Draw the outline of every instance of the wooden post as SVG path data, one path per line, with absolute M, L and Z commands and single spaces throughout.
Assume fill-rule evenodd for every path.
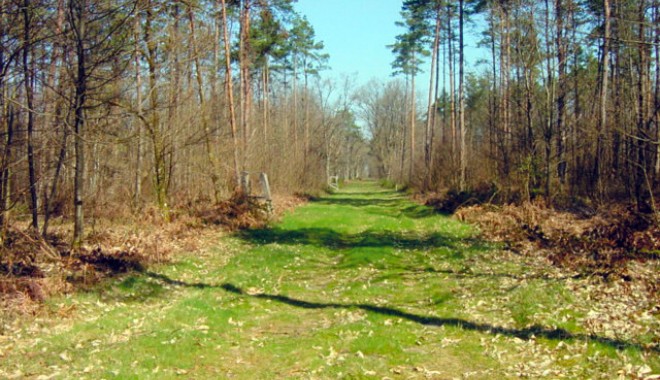
M 260 197 L 264 199 L 266 208 L 266 212 L 269 217 L 273 212 L 272 197 L 270 188 L 267 174 L 261 171 L 260 176 L 260 180 L 262 188 L 262 193 Z
M 249 195 L 251 191 L 250 187 L 250 183 L 249 172 L 245 171 L 241 171 L 240 186 L 241 190 L 245 195 Z
M 267 174 L 263 172 L 261 173 L 260 174 L 260 180 L 262 188 L 262 197 L 266 200 L 270 202 L 272 200 L 270 188 L 267 175 Z
M 339 190 L 339 177 L 335 175 L 336 176 L 330 176 L 328 179 L 328 186 L 334 190 Z

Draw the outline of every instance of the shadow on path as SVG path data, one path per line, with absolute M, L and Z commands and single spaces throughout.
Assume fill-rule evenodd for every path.
M 313 201 L 314 203 L 328 205 L 350 206 L 355 207 L 368 207 L 367 212 L 389 217 L 396 216 L 402 216 L 413 219 L 425 218 L 437 215 L 449 215 L 448 213 L 444 213 L 437 211 L 433 208 L 419 205 L 408 205 L 402 202 L 402 198 L 368 198 L 343 196 L 341 197 L 333 197 L 319 198 Z M 375 212 L 374 209 L 383 209 L 382 212 Z
M 394 308 L 361 303 L 333 303 L 313 302 L 301 300 L 282 295 L 261 293 L 255 294 L 246 293 L 243 289 L 230 283 L 216 285 L 201 283 L 188 283 L 183 281 L 172 279 L 162 274 L 146 271 L 145 275 L 171 285 L 202 289 L 222 289 L 230 293 L 242 296 L 273 301 L 304 309 L 361 309 L 371 313 L 402 318 L 426 326 L 450 326 L 472 331 L 482 332 L 495 335 L 500 334 L 525 340 L 529 340 L 535 337 L 545 338 L 551 340 L 576 340 L 597 342 L 619 350 L 631 348 L 639 350 L 660 353 L 660 346 L 646 347 L 640 344 L 612 338 L 604 337 L 593 334 L 575 334 L 563 329 L 550 329 L 536 325 L 522 329 L 508 328 L 482 323 L 473 322 L 458 318 L 443 318 L 419 315 Z
M 296 244 L 313 245 L 334 248 L 381 247 L 391 247 L 417 249 L 446 247 L 451 248 L 459 248 L 458 243 L 470 244 L 476 249 L 485 247 L 484 242 L 474 238 L 458 238 L 439 233 L 432 233 L 420 235 L 413 233 L 400 233 L 392 231 L 366 231 L 356 234 L 350 234 L 342 233 L 330 228 L 300 228 L 292 230 L 275 227 L 241 231 L 238 236 L 245 240 L 258 244 L 268 244 L 272 243 L 285 244 Z
M 321 198 L 313 202 L 315 203 L 327 205 L 338 205 L 345 206 L 362 207 L 369 206 L 388 207 L 392 207 L 401 206 L 401 199 L 383 198 L 370 198 L 348 197 L 331 197 L 326 198 Z

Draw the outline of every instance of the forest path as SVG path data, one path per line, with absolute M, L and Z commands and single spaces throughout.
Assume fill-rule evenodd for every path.
M 641 365 L 646 355 L 636 342 L 604 337 L 588 332 L 581 323 L 587 316 L 589 304 L 570 279 L 564 279 L 545 266 L 499 250 L 495 245 L 479 240 L 473 227 L 408 201 L 402 194 L 380 188 L 375 182 L 361 182 L 300 207 L 271 228 L 248 231 L 220 238 L 213 248 L 180 256 L 175 262 L 121 278 L 97 290 L 51 301 L 52 315 L 31 320 L 11 341 L 0 340 L 0 377 L 101 379 L 106 378 L 203 379 L 230 378 L 253 379 L 300 378 L 507 378 L 519 375 L 580 378 L 614 374 L 628 363 Z M 650 365 L 658 370 L 657 351 Z

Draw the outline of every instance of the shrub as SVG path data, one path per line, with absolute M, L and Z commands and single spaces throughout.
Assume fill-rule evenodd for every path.
M 428 206 L 432 207 L 437 211 L 445 213 L 453 213 L 461 207 L 469 206 L 492 202 L 498 192 L 496 186 L 493 184 L 481 184 L 470 190 L 466 191 L 460 191 L 455 189 L 451 189 L 438 197 L 428 199 L 425 203 Z

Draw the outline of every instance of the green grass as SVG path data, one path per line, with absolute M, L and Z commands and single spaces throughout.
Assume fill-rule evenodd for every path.
M 218 248 L 181 255 L 178 262 L 131 274 L 89 292 L 49 301 L 51 315 L 35 318 L 18 325 L 20 333 L 0 342 L 0 376 L 96 379 L 102 378 L 145 379 L 192 378 L 196 379 L 351 378 L 512 378 L 522 374 L 532 377 L 607 378 L 630 363 L 636 366 L 648 365 L 657 373 L 660 368 L 657 352 L 642 349 L 639 344 L 657 339 L 657 332 L 651 336 L 615 338 L 591 332 L 582 323 L 588 301 L 573 294 L 565 282 L 533 271 L 526 263 L 505 257 L 494 244 L 481 241 L 475 228 L 408 201 L 400 194 L 365 181 L 301 207 L 270 228 L 247 231 L 219 238 Z M 63 306 L 70 310 L 63 318 L 56 315 Z

